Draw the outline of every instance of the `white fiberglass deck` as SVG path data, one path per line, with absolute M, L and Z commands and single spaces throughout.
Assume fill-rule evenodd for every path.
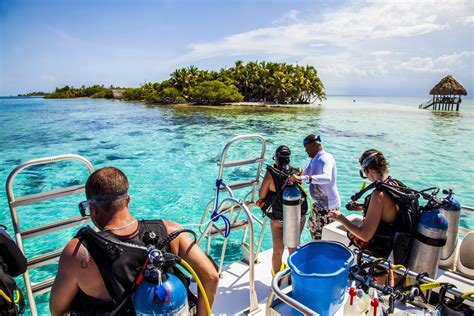
M 249 266 L 241 260 L 223 268 L 221 280 L 220 278 L 216 299 L 213 305 L 213 314 L 218 315 L 227 315 L 244 314 L 249 305 Z M 270 290 L 271 282 L 272 278 L 271 273 L 271 265 L 272 249 L 259 253 L 258 258 L 258 262 L 255 266 L 255 288 L 260 309 L 257 315 L 265 315 L 265 306 Z M 285 250 L 284 259 L 286 262 L 287 254 Z

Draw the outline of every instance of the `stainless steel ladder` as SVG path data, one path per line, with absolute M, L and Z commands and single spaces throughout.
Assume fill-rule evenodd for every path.
M 50 290 L 55 278 L 51 278 L 37 283 L 32 283 L 30 277 L 30 271 L 35 268 L 58 261 L 62 251 L 62 246 L 54 251 L 36 256 L 30 257 L 26 254 L 23 245 L 23 240 L 39 236 L 60 230 L 83 224 L 91 220 L 89 216 L 84 217 L 80 216 L 62 219 L 58 221 L 35 227 L 23 230 L 20 227 L 19 215 L 17 209 L 19 207 L 82 193 L 84 192 L 84 185 L 77 185 L 56 190 L 23 196 L 19 197 L 15 197 L 13 187 L 15 177 L 23 170 L 31 166 L 47 164 L 68 160 L 81 162 L 87 169 L 90 175 L 95 169 L 87 159 L 77 155 L 69 154 L 31 160 L 19 165 L 9 174 L 6 184 L 6 189 L 13 227 L 17 244 L 27 259 L 27 271 L 23 274 L 28 299 L 31 312 L 34 316 L 38 315 L 36 307 L 35 297 Z
M 216 186 L 214 198 L 208 203 L 207 207 L 202 216 L 199 229 L 202 234 L 199 240 L 200 243 L 204 238 L 207 238 L 206 253 L 209 255 L 212 238 L 218 236 L 222 236 L 224 240 L 220 258 L 218 272 L 221 273 L 222 269 L 229 236 L 226 236 L 224 232 L 226 226 L 217 224 L 213 222 L 208 222 L 215 210 L 219 210 L 222 215 L 226 214 L 229 218 L 230 224 L 230 232 L 244 229 L 241 245 L 242 248 L 249 252 L 254 251 L 254 257 L 257 261 L 257 256 L 261 246 L 267 218 L 262 219 L 252 215 L 252 219 L 262 226 L 259 241 L 257 245 L 257 249 L 251 249 L 249 244 L 246 242 L 249 226 L 249 219 L 241 218 L 243 209 L 237 202 L 227 207 L 221 207 L 222 205 L 218 205 L 218 197 L 220 192 L 227 192 L 231 198 L 235 198 L 234 191 L 248 188 L 249 191 L 241 202 L 249 208 L 251 214 L 252 209 L 256 206 L 257 191 L 262 175 L 262 166 L 265 161 L 266 143 L 265 139 L 261 135 L 254 134 L 234 136 L 225 146 L 220 157 L 219 170 L 217 181 L 221 181 Z M 229 149 L 239 142 L 244 141 L 255 141 L 260 143 L 261 147 L 259 155 L 244 159 L 227 161 L 227 156 Z M 224 171 L 227 169 L 246 165 L 257 165 L 256 177 L 247 180 L 228 184 L 224 180 Z M 245 259 L 249 260 L 249 255 Z

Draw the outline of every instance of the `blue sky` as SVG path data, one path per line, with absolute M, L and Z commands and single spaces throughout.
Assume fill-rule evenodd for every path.
M 313 65 L 317 68 L 328 94 L 359 95 L 421 96 L 427 95 L 432 86 L 447 74 L 451 74 L 464 85 L 470 95 L 474 92 L 474 6 L 471 1 L 298 1 L 263 1 L 259 0 L 237 1 L 153 1 L 131 0 L 87 1 L 65 0 L 61 1 L 39 0 L 22 1 L 0 0 L 0 95 L 12 95 L 38 90 L 48 91 L 67 84 L 76 86 L 97 84 L 136 87 L 145 82 L 163 81 L 175 68 L 193 65 L 203 69 L 218 69 L 232 66 L 235 60 L 262 60 Z

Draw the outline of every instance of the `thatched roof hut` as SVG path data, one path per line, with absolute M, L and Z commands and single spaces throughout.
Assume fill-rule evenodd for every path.
M 437 85 L 431 89 L 430 94 L 434 96 L 431 98 L 433 99 L 419 105 L 419 109 L 426 109 L 430 108 L 433 110 L 447 110 L 452 111 L 454 110 L 459 111 L 459 106 L 462 101 L 460 97 L 468 94 L 465 88 L 450 75 L 448 75 L 442 79 Z
M 458 82 L 450 75 L 446 76 L 441 81 L 431 89 L 430 94 L 431 95 L 467 95 L 467 92 L 463 86 Z

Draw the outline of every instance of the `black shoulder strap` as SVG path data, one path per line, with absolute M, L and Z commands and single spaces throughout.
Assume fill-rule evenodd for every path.
M 377 182 L 372 182 L 372 183 L 363 189 L 351 196 L 351 200 L 355 202 L 367 192 L 370 190 L 371 190 L 376 187 Z
M 118 288 L 112 281 L 114 277 L 111 268 L 114 262 L 121 257 L 124 252 L 130 251 L 136 253 L 142 253 L 144 257 L 148 252 L 147 248 L 142 246 L 136 245 L 129 243 L 122 242 L 114 238 L 113 234 L 104 232 L 98 233 L 93 230 L 89 225 L 80 229 L 76 236 L 88 251 L 98 268 L 105 285 L 115 304 L 119 304 L 123 297 L 123 289 Z

